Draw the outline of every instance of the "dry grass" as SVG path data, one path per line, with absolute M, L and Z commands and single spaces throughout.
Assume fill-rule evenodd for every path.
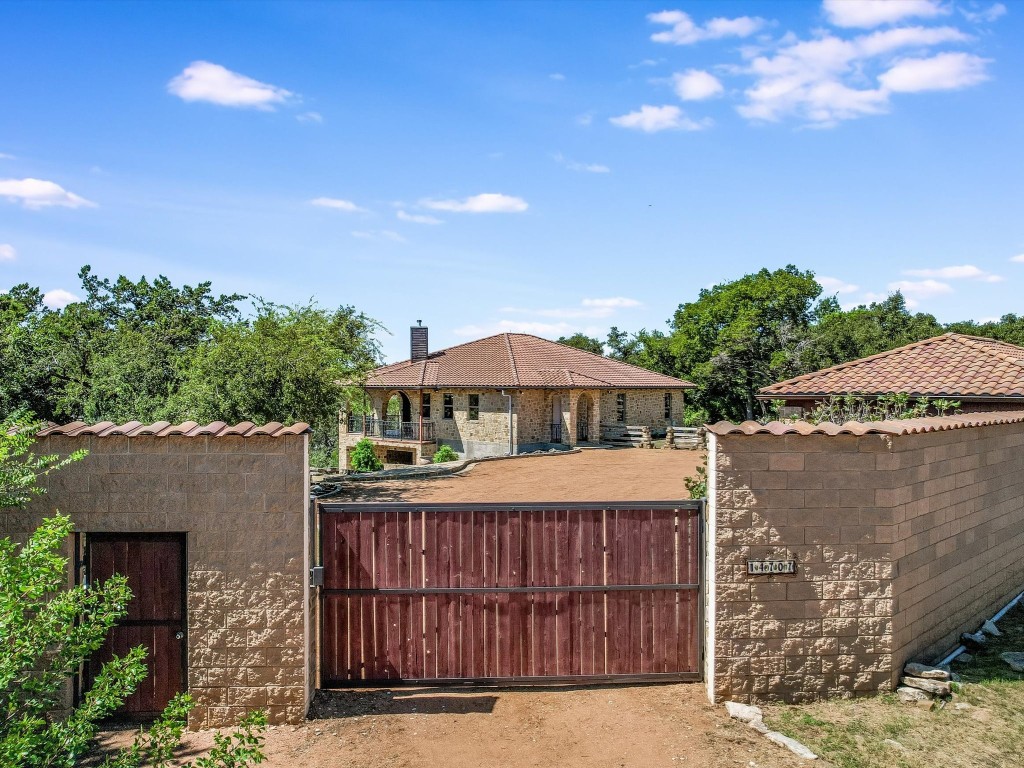
M 1005 636 L 991 640 L 989 648 L 964 665 L 954 665 L 954 671 L 964 678 L 952 700 L 929 710 L 901 703 L 892 695 L 798 706 L 774 706 L 766 708 L 765 717 L 767 724 L 805 743 L 829 763 L 841 768 L 1003 768 L 1024 766 L 1024 674 L 1014 673 L 998 656 L 1005 651 L 1024 651 L 1024 605 L 1019 605 L 998 623 Z

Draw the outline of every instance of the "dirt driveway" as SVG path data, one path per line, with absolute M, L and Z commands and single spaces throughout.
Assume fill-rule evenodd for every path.
M 627 448 L 611 449 L 587 449 L 577 453 L 552 454 L 509 458 L 478 463 L 455 475 L 433 478 L 347 483 L 343 500 L 354 501 L 487 502 L 570 501 L 622 501 L 677 500 L 690 498 L 682 479 L 694 474 L 704 455 L 700 451 Z
M 595 687 L 591 688 L 505 689 L 458 689 L 343 691 L 322 693 L 314 706 L 319 718 L 297 727 L 281 726 L 268 731 L 265 766 L 272 768 L 481 768 L 536 768 L 652 768 L 660 766 L 779 768 L 803 763 L 747 728 L 728 721 L 723 708 L 708 705 L 703 684 Z M 212 733 L 186 734 L 185 754 L 208 748 Z

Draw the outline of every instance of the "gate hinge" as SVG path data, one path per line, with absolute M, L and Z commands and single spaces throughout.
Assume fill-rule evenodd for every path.
M 310 569 L 310 581 L 309 586 L 314 587 L 320 587 L 324 586 L 324 566 L 315 566 Z

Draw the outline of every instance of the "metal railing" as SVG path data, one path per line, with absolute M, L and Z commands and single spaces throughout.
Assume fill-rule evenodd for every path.
M 584 419 L 577 421 L 576 432 L 577 442 L 585 442 L 589 441 L 589 422 Z
M 362 434 L 368 437 L 374 437 L 393 440 L 417 442 L 431 442 L 435 441 L 434 423 L 429 421 L 421 422 L 405 422 L 398 419 L 380 419 L 356 416 L 350 416 L 348 422 L 348 432 L 354 434 Z
M 562 443 L 563 426 L 563 422 L 550 423 L 550 434 L 551 442 L 556 443 Z

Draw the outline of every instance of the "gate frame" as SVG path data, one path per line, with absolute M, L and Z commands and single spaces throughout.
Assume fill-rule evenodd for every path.
M 317 663 L 316 679 L 320 689 L 375 688 L 412 686 L 535 687 L 563 684 L 598 685 L 667 682 L 705 682 L 707 626 L 705 618 L 706 584 L 706 539 L 705 524 L 706 498 L 675 501 L 632 501 L 620 502 L 598 501 L 497 503 L 493 502 L 471 503 L 364 502 L 350 503 L 328 500 L 315 500 L 316 534 L 316 568 L 324 568 L 322 524 L 325 515 L 350 512 L 378 512 L 390 510 L 467 512 L 589 510 L 690 510 L 696 512 L 697 530 L 697 649 L 696 672 L 656 673 L 625 675 L 529 676 L 518 677 L 390 679 L 323 681 L 323 620 L 326 591 L 322 585 L 315 586 L 317 593 L 316 605 Z M 505 591 L 529 592 L 566 591 L 524 587 L 492 588 L 447 588 L 396 590 L 421 594 L 425 591 L 466 593 L 477 592 L 495 593 Z M 612 590 L 606 585 L 592 591 L 614 591 L 614 586 L 623 586 L 635 590 L 637 586 L 612 585 Z M 375 593 L 380 590 L 366 590 Z

